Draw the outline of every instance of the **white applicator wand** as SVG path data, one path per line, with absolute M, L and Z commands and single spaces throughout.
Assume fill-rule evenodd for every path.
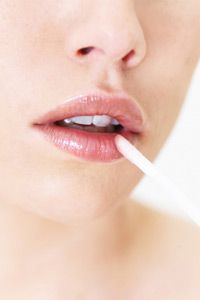
M 164 187 L 167 191 L 179 205 L 182 210 L 190 217 L 193 222 L 200 226 L 200 216 L 196 209 L 191 205 L 189 200 L 182 191 L 178 189 L 176 185 L 166 176 L 161 173 L 139 150 L 126 139 L 122 135 L 117 135 L 115 138 L 116 147 L 121 154 L 132 163 L 136 165 L 143 173 L 150 177 L 159 184 Z

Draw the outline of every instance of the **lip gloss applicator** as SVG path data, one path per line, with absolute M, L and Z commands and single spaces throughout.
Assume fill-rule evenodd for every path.
M 135 165 L 146 175 L 150 177 L 161 186 L 165 189 L 168 194 L 177 202 L 179 206 L 190 218 L 194 223 L 200 226 L 200 215 L 196 209 L 191 204 L 187 196 L 179 189 L 175 183 L 174 183 L 165 175 L 152 163 L 133 145 L 126 139 L 120 135 L 116 135 L 115 139 L 115 143 L 118 150 L 125 158 Z

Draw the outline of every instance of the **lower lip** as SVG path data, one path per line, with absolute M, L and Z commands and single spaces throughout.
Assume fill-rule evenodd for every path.
M 128 131 L 124 130 L 119 133 L 103 133 L 89 132 L 77 129 L 57 126 L 53 124 L 45 124 L 43 125 L 35 125 L 35 127 L 43 133 L 45 138 L 53 144 L 60 149 L 77 157 L 89 161 L 110 162 L 114 160 L 120 159 L 122 156 L 115 146 L 115 135 L 120 134 L 133 143 L 136 139 L 138 134 Z

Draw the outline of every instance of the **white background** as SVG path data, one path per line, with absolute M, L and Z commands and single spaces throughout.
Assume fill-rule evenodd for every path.
M 189 197 L 190 204 L 192 204 L 200 215 L 200 62 L 194 74 L 193 79 L 184 104 L 175 126 L 166 143 L 155 161 L 155 165 L 166 175 Z M 182 205 L 177 205 L 175 197 L 170 197 L 169 193 L 163 187 L 159 186 L 152 180 L 145 176 L 145 177 L 134 191 L 133 190 L 132 196 L 137 199 L 142 203 L 155 207 L 159 209 L 185 217 L 188 215 L 183 214 L 183 209 Z

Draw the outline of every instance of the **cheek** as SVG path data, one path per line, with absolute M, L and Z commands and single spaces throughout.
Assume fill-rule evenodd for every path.
M 164 143 L 171 131 L 174 125 L 185 98 L 196 62 L 188 63 L 186 56 L 181 58 L 178 62 L 175 54 L 174 58 L 164 56 L 166 55 L 160 53 L 157 57 L 153 55 L 148 58 L 145 65 L 141 69 L 139 73 L 138 71 L 133 89 L 137 89 L 137 98 L 141 100 L 142 104 L 147 116 L 149 128 L 142 142 L 142 146 L 141 150 L 151 159 L 155 158 L 156 155 Z M 143 77 L 142 84 L 139 79 L 142 75 L 142 74 L 149 74 L 149 76 Z
M 198 26 L 194 27 L 194 31 L 192 24 L 197 24 L 197 19 L 189 18 L 185 18 L 181 19 L 177 13 L 177 19 L 172 15 L 168 16 L 166 10 L 162 15 L 160 10 L 157 14 L 149 9 L 143 17 L 142 12 L 140 16 L 147 43 L 147 55 L 145 59 L 138 69 L 132 72 L 130 76 L 131 79 L 128 86 L 129 90 L 139 99 L 146 113 L 149 124 L 149 130 L 141 142 L 140 150 L 150 159 L 154 159 L 172 129 L 183 102 L 195 67 L 199 57 L 198 52 L 199 39 L 198 38 L 199 33 L 197 32 Z

